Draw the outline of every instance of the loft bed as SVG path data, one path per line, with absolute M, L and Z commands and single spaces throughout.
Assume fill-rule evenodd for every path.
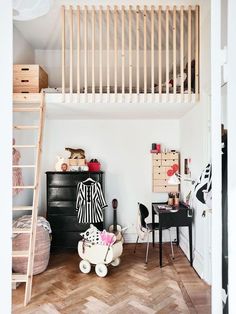
M 61 11 L 62 28 L 58 28 L 62 44 L 61 57 L 58 63 L 57 50 L 44 50 L 45 55 L 37 63 L 44 65 L 49 72 L 50 86 L 59 86 L 59 88 L 49 88 L 43 91 L 56 94 L 53 100 L 52 95 L 45 97 L 53 102 L 70 101 L 83 103 L 92 102 L 102 103 L 119 102 L 140 102 L 145 103 L 188 102 L 195 103 L 199 98 L 199 16 L 199 6 L 162 7 L 158 6 L 130 7 L 67 7 L 62 6 Z
M 152 101 L 156 102 L 183 101 L 195 102 L 199 100 L 199 6 L 164 6 L 123 6 L 89 7 L 71 6 L 67 7 L 61 6 L 61 63 L 62 87 L 56 91 L 62 94 L 62 102 L 66 99 L 66 94 L 76 94 L 78 100 L 86 102 L 88 98 L 93 100 L 114 102 L 119 101 L 140 101 L 145 102 Z

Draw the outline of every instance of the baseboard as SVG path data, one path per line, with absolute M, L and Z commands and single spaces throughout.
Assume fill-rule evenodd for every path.
M 137 233 L 130 233 L 126 232 L 128 233 L 124 233 L 124 237 L 125 243 L 135 243 L 137 239 Z M 169 236 L 169 232 L 166 230 L 164 230 L 163 233 L 163 242 L 170 242 Z M 171 230 L 171 237 L 173 241 L 176 239 L 176 234 L 175 230 Z M 155 236 L 155 242 L 159 242 L 159 236 L 158 231 L 156 231 Z M 140 243 L 146 243 L 146 238 L 143 240 L 139 240 Z M 152 241 L 152 236 L 150 236 L 150 241 Z
M 204 279 L 204 267 L 203 258 L 201 254 L 194 248 L 193 249 L 193 267 L 201 278 Z M 180 242 L 179 244 L 182 250 L 188 259 L 190 260 L 189 251 L 189 241 L 187 237 L 180 231 L 179 238 L 180 236 Z

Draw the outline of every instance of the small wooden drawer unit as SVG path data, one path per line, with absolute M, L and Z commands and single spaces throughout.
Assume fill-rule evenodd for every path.
M 46 72 L 38 65 L 19 65 L 15 64 L 13 70 L 13 92 L 16 93 L 40 93 L 40 92 L 42 88 L 47 88 L 48 86 L 48 76 Z
M 162 153 L 152 154 L 152 182 L 153 192 L 167 192 L 165 193 L 174 192 L 172 193 L 180 191 L 179 190 L 179 185 L 170 185 L 169 186 L 168 181 L 170 177 L 167 174 L 168 170 L 172 169 L 172 165 L 177 164 L 179 167 L 179 153 L 177 152 L 170 152 L 168 153 Z

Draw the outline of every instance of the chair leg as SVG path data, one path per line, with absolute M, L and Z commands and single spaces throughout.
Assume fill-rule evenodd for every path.
M 139 236 L 137 236 L 137 239 L 135 244 L 134 253 L 136 252 L 136 248 L 139 238 Z
M 146 255 L 145 263 L 147 264 L 148 259 L 149 247 L 149 236 L 150 232 L 148 232 L 147 235 L 147 242 Z
M 171 237 L 171 233 L 170 229 L 168 229 L 169 233 L 170 240 L 171 248 L 172 255 L 172 259 L 174 259 L 174 256 L 173 245 Z

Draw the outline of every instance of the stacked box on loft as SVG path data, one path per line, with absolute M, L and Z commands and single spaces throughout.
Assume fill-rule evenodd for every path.
M 47 88 L 48 86 L 48 76 L 46 72 L 38 65 L 21 65 L 15 64 L 13 70 L 13 92 L 16 93 L 38 93 L 40 92 L 42 88 Z

